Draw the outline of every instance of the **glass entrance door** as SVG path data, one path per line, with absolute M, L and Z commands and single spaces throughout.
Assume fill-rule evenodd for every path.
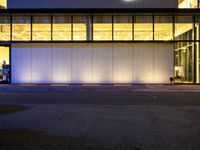
M 10 50 L 9 46 L 0 46 L 0 84 L 6 84 L 10 83 Z

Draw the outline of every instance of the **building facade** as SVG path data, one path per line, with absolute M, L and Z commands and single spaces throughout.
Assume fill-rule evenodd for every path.
M 35 0 L 9 0 L 7 6 L 0 10 L 0 83 L 23 84 L 29 83 L 34 84 L 51 84 L 55 83 L 76 84 L 170 84 L 169 78 L 173 77 L 176 84 L 199 84 L 200 80 L 200 58 L 199 53 L 200 21 L 199 0 L 170 0 L 166 1 L 160 0 L 105 0 L 99 1 L 87 0 L 85 1 L 77 0 L 72 1 L 66 0 Z M 5 7 L 7 3 L 2 3 Z

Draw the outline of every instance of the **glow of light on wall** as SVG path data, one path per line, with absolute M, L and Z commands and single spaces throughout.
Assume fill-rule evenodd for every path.
M 53 76 L 52 79 L 52 83 L 70 83 L 71 81 L 71 74 L 65 74 L 61 72 L 59 73 L 55 73 L 57 74 Z
M 167 72 L 169 71 L 166 70 L 158 71 L 156 71 L 154 70 L 154 83 L 170 83 L 169 78 L 172 76 L 168 75 L 170 76 L 166 76 L 170 73 L 169 72 L 172 72 L 172 71 Z
M 29 62 L 27 59 L 20 59 L 15 57 L 23 54 L 21 50 L 14 52 L 12 57 L 14 60 L 12 65 L 13 67 L 13 74 L 12 72 L 13 79 L 13 83 L 85 83 L 83 84 L 92 83 L 145 83 L 169 83 L 170 73 L 173 77 L 173 71 L 168 69 L 164 70 L 168 67 L 170 61 L 172 61 L 173 57 L 169 57 L 169 59 L 164 60 L 164 65 L 158 65 L 158 70 L 153 69 L 151 64 L 152 60 L 148 60 L 144 59 L 144 63 L 140 64 L 140 67 L 133 67 L 133 69 L 130 69 L 132 64 L 133 63 L 137 65 L 137 61 L 142 59 L 139 59 L 135 62 L 131 56 L 130 62 L 124 59 L 119 63 L 118 59 L 115 60 L 116 57 L 114 57 L 108 53 L 104 54 L 98 53 L 99 51 L 89 51 L 91 50 L 86 51 L 87 55 L 85 53 L 82 56 L 82 51 L 74 51 L 75 55 L 73 56 L 81 55 L 82 57 L 80 57 L 75 61 L 69 60 L 72 62 L 68 62 L 72 67 L 69 72 L 63 72 L 63 67 L 58 67 L 54 75 L 54 69 L 44 70 L 43 69 L 51 66 L 43 59 L 49 51 L 48 47 L 42 57 L 38 57 L 34 56 L 32 64 L 32 71 L 29 65 L 24 65 L 24 67 L 18 64 L 23 64 Z M 83 57 L 85 56 L 89 55 L 93 52 L 94 56 L 99 55 L 98 59 L 95 63 L 90 60 L 91 56 L 87 59 Z M 94 44 L 93 46 L 84 44 L 79 44 L 80 47 L 94 48 L 94 50 L 97 46 L 99 50 L 98 44 Z M 138 51 L 138 53 L 135 53 L 134 57 L 141 57 L 139 56 L 148 51 L 148 47 L 144 47 L 146 51 Z M 105 63 L 105 60 L 112 60 L 113 62 L 117 62 L 117 67 L 112 67 L 112 63 Z M 56 66 L 63 65 L 62 61 L 56 62 Z M 108 48 L 108 45 L 101 44 L 102 49 Z M 163 51 L 161 57 L 165 57 L 167 51 Z M 163 44 L 157 46 L 155 43 L 155 48 L 160 49 Z M 46 44 L 42 44 L 41 49 L 45 46 L 49 46 Z M 29 54 L 21 56 L 24 57 L 30 55 L 31 51 L 29 51 Z M 133 50 L 137 49 L 137 43 L 136 43 Z M 113 47 L 115 50 L 115 44 L 108 44 L 109 46 L 114 45 Z M 119 47 L 124 47 L 121 45 L 117 45 L 117 49 Z M 68 45 L 65 50 L 70 50 Z M 155 60 L 157 56 L 159 55 L 155 55 Z M 129 58 L 127 53 L 126 57 Z M 139 49 L 141 46 L 139 43 Z M 13 52 L 15 49 L 13 46 Z M 171 47 L 169 50 L 173 50 Z M 53 60 L 51 63 L 54 64 Z M 31 47 L 34 48 L 34 45 Z M 39 62 L 42 61 L 42 63 Z
M 133 83 L 132 78 L 128 70 L 124 72 L 124 70 L 122 74 L 122 72 L 120 73 L 116 73 L 116 75 L 114 77 L 114 81 L 112 82 L 117 83 L 132 83 L 132 81 Z
M 15 76 L 16 80 L 16 82 L 21 83 L 31 83 L 31 74 L 28 72 L 26 72 L 24 71 L 22 76 L 21 72 L 17 72 L 13 71 L 13 73 L 17 75 L 17 79 Z

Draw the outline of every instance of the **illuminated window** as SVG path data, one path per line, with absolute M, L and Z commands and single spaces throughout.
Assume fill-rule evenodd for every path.
M 115 16 L 114 19 L 114 40 L 124 40 L 122 41 L 132 40 L 133 36 L 132 38 L 133 27 L 132 20 L 132 16 Z
M 179 8 L 197 8 L 198 5 L 196 4 L 198 4 L 198 0 L 179 0 L 178 5 Z
M 94 21 L 93 26 L 93 39 L 96 41 L 105 41 L 112 40 L 112 17 L 110 16 L 95 16 L 93 20 Z
M 77 41 L 81 41 L 82 39 L 82 41 L 87 40 L 87 30 L 88 32 L 89 30 L 89 25 L 90 27 L 89 22 L 88 16 L 74 16 L 73 19 L 73 40 Z M 88 27 L 88 30 L 87 29 Z
M 178 40 L 191 40 L 195 39 L 193 37 L 193 18 L 190 16 L 177 16 L 175 19 L 175 39 Z
M 33 18 L 32 33 L 33 31 L 32 36 L 33 36 L 32 39 L 38 41 L 50 41 L 51 39 L 51 17 L 49 16 L 34 16 Z
M 196 54 L 195 53 L 196 57 L 196 61 L 195 63 L 196 69 L 196 82 L 199 83 L 200 83 L 200 42 L 196 42 L 196 44 L 195 48 Z M 196 40 L 199 40 L 200 38 L 200 16 L 196 16 L 195 18 L 195 22 L 196 34 Z
M 15 16 L 13 17 L 12 30 L 12 40 L 20 41 L 24 41 L 31 40 L 31 24 L 30 26 L 31 21 L 30 16 Z
M 175 69 L 174 67 L 175 75 L 175 82 L 178 83 L 193 83 L 194 81 L 194 45 L 193 43 L 185 42 L 178 42 L 176 43 L 175 44 L 175 53 L 174 51 L 175 57 Z
M 10 17 L 6 16 L 0 16 L 0 41 L 9 41 L 10 39 Z
M 70 41 L 72 39 L 71 34 L 72 36 L 71 31 L 71 16 L 53 16 L 53 40 L 56 41 L 56 40 L 58 41 L 62 41 L 66 40 Z
M 9 55 L 10 57 L 9 51 L 9 47 L 0 46 L 0 83 L 6 83 L 10 82 L 10 64 Z
M 173 38 L 173 24 L 172 17 L 170 16 L 155 16 L 154 22 L 155 20 L 154 29 L 154 39 L 157 40 L 172 40 Z
M 7 8 L 7 0 L 0 0 L 0 9 L 4 9 Z
M 137 16 L 135 17 L 134 26 L 134 40 L 153 40 L 153 20 L 152 16 Z

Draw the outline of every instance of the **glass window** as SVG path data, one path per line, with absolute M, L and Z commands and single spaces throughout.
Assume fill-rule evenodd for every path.
M 153 40 L 153 17 L 151 16 L 136 16 L 134 22 L 134 40 Z
M 26 41 L 31 40 L 31 21 L 30 16 L 15 16 L 13 17 L 12 28 L 12 40 L 21 41 Z
M 175 70 L 174 68 L 175 74 L 175 82 L 178 83 L 193 83 L 194 80 L 193 76 L 194 78 L 194 45 L 192 42 L 191 44 L 187 42 L 179 42 L 175 44 Z
M 178 3 L 178 7 L 181 8 L 197 8 L 198 0 L 179 0 Z
M 196 54 L 196 71 L 197 83 L 200 83 L 200 42 L 196 42 L 196 48 L 195 46 L 196 50 L 195 48 Z M 200 16 L 195 16 L 195 22 L 196 34 L 196 38 L 194 39 L 199 40 L 200 38 Z
M 91 31 L 90 30 L 89 17 L 87 16 L 74 16 L 73 19 L 73 40 L 76 41 L 82 41 L 87 40 L 87 32 Z
M 114 16 L 114 40 L 120 40 L 124 41 L 131 40 L 133 39 L 132 35 L 133 31 L 132 16 Z
M 7 8 L 7 0 L 0 0 L 0 9 L 4 9 Z
M 71 16 L 53 16 L 53 40 L 56 41 L 62 41 L 66 40 L 70 41 L 72 39 L 71 26 L 72 28 L 71 20 Z
M 1 46 L 0 47 L 0 83 L 9 83 L 10 81 L 10 64 L 9 55 L 10 57 L 9 51 L 9 47 Z
M 172 23 L 173 21 L 171 16 L 155 16 L 154 21 L 155 25 L 154 23 L 154 39 L 157 40 L 165 40 L 163 41 L 172 40 L 173 38 L 173 23 Z
M 93 39 L 96 41 L 107 41 L 112 40 L 112 16 L 94 16 L 93 23 Z
M 178 40 L 191 40 L 195 39 L 193 37 L 193 18 L 190 16 L 177 16 L 175 19 L 175 39 Z
M 38 41 L 50 41 L 51 39 L 51 17 L 49 16 L 33 16 L 33 20 L 32 31 L 33 32 L 32 35 L 32 39 Z
M 0 41 L 9 41 L 10 39 L 10 17 L 8 16 L 0 16 Z

